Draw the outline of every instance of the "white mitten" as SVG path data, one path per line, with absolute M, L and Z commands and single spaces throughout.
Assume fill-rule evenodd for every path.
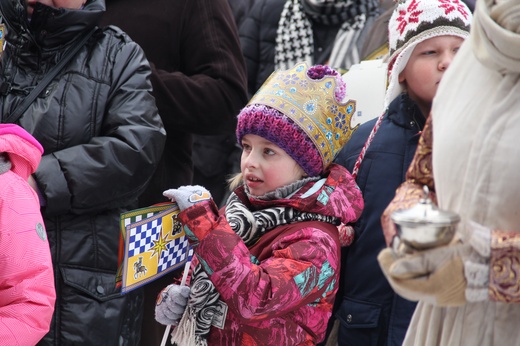
M 176 189 L 170 189 L 163 192 L 163 195 L 168 198 L 173 202 L 176 202 L 181 212 L 197 203 L 211 199 L 211 193 L 205 188 L 201 186 L 197 185 L 189 186 L 182 186 Z
M 158 297 L 155 310 L 155 317 L 156 321 L 164 325 L 172 325 L 176 326 L 179 322 L 185 310 L 190 292 L 190 288 L 187 286 L 182 286 L 174 284 L 169 285 L 161 291 Z

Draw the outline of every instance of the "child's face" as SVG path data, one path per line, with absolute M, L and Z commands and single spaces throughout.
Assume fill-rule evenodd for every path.
M 450 36 L 446 35 L 431 38 L 419 43 L 414 49 L 404 69 L 399 76 L 399 82 L 405 84 L 405 87 L 411 99 L 415 101 L 423 108 L 429 109 L 443 75 L 453 59 L 463 42 L 462 38 L 455 36 Z M 428 114 L 423 115 L 428 117 Z
M 242 143 L 243 149 L 241 159 L 241 171 L 243 175 L 244 184 L 248 186 L 250 193 L 255 196 L 261 196 L 278 188 L 289 184 L 301 179 L 304 175 L 303 169 L 282 149 L 278 146 L 262 137 L 251 134 L 247 134 L 242 139 Z

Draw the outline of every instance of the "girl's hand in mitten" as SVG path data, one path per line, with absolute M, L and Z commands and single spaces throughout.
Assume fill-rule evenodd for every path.
M 169 285 L 160 292 L 157 301 L 155 311 L 155 317 L 156 321 L 164 325 L 172 325 L 176 326 L 179 322 L 185 310 L 190 292 L 190 288 L 187 286 L 182 286 L 174 284 Z
M 181 212 L 182 211 L 200 202 L 208 200 L 212 197 L 209 191 L 203 187 L 198 185 L 192 186 L 182 186 L 177 189 L 170 189 L 163 192 L 163 195 L 168 198 L 173 202 L 176 202 Z

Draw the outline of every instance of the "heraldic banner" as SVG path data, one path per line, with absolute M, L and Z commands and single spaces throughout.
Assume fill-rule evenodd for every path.
M 120 266 L 116 281 L 121 286 L 122 294 L 142 286 L 172 271 L 182 267 L 187 261 L 191 261 L 192 252 L 185 234 L 177 217 L 179 210 L 175 203 L 164 203 L 145 208 L 137 209 L 121 214 L 121 235 L 119 256 L 120 260 Z

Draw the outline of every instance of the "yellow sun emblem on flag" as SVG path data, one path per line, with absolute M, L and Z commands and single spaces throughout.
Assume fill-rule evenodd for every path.
M 155 244 L 151 247 L 152 254 L 151 257 L 155 257 L 154 256 L 159 254 L 167 249 L 168 239 L 167 241 L 168 235 L 163 236 L 165 237 L 158 236 L 160 237 L 156 241 L 152 242 Z

